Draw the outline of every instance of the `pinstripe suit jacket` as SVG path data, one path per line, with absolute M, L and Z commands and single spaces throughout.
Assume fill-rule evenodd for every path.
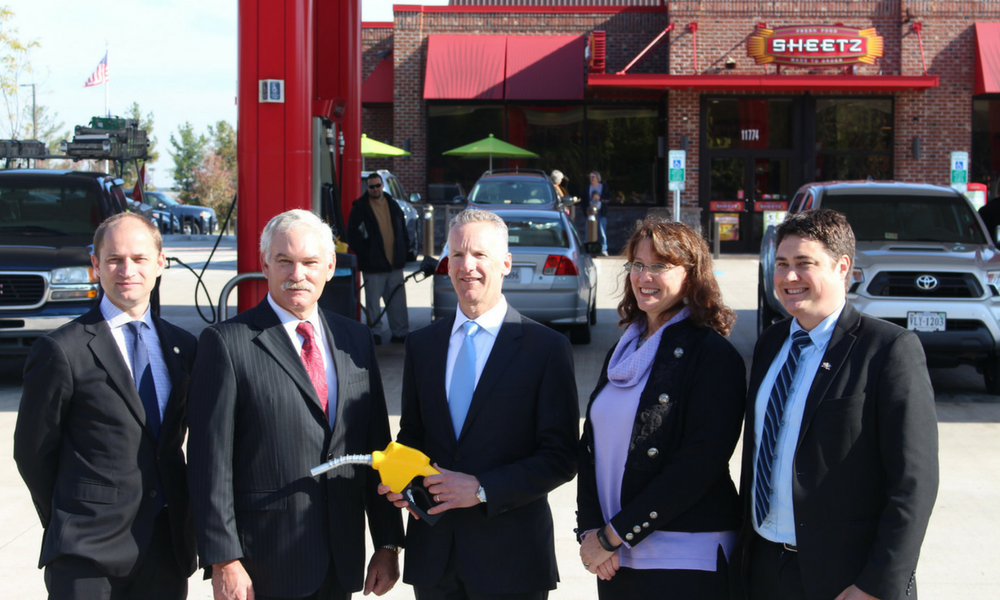
M 487 494 L 487 504 L 449 511 L 432 527 L 411 518 L 408 524 L 404 581 L 419 587 L 436 587 L 454 550 L 462 575 L 473 588 L 495 594 L 516 594 L 554 589 L 558 579 L 552 518 L 546 494 L 572 479 L 576 472 L 579 408 L 571 348 L 564 336 L 521 315 L 511 307 L 508 311 L 474 393 L 461 434 L 456 439 L 447 402 L 445 376 L 449 339 L 455 317 L 438 321 L 407 336 L 399 442 L 422 450 L 444 468 L 477 476 Z
M 166 495 L 177 563 L 186 575 L 195 570 L 195 549 L 182 447 L 185 431 L 185 400 L 196 342 L 192 335 L 152 314 L 172 386 L 158 437 L 154 438 L 146 422 L 146 414 L 127 365 L 97 305 L 82 317 L 35 342 L 25 367 L 22 397 L 14 437 L 14 458 L 31 495 L 45 531 L 39 567 L 64 554 L 92 559 L 101 571 L 112 577 L 128 577 L 134 574 L 149 546 L 161 493 Z
M 378 477 L 370 469 L 359 467 L 340 469 L 317 478 L 310 477 L 310 468 L 337 456 L 383 449 L 391 439 L 382 385 L 370 332 L 362 325 L 321 310 L 337 375 L 336 419 L 332 432 L 306 370 L 277 316 L 265 298 L 258 306 L 203 332 L 192 378 L 190 398 L 189 476 L 200 560 L 203 566 L 239 558 L 252 579 L 256 593 L 271 596 L 306 596 L 318 589 L 332 561 L 343 587 L 351 592 L 362 588 L 364 564 L 364 517 L 367 510 L 374 544 L 402 544 L 402 522 L 398 511 L 377 494 Z

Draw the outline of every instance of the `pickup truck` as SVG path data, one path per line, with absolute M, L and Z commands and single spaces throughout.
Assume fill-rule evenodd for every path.
M 26 355 L 35 340 L 84 314 L 98 301 L 100 289 L 90 261 L 94 231 L 107 216 L 128 210 L 120 180 L 102 173 L 58 170 L 25 169 L 0 171 L 0 356 Z
M 829 208 L 844 214 L 853 228 L 857 243 L 854 269 L 846 298 L 862 313 L 886 320 L 914 331 L 922 343 L 931 367 L 953 367 L 963 364 L 973 365 L 983 375 L 988 393 L 1000 395 L 1000 253 L 978 215 L 964 195 L 949 187 L 915 183 L 860 181 L 809 183 L 798 190 L 790 202 L 789 215 L 812 208 Z M 777 320 L 788 316 L 775 295 L 773 280 L 775 260 L 775 230 L 771 226 L 764 234 L 760 254 L 757 324 L 760 333 Z

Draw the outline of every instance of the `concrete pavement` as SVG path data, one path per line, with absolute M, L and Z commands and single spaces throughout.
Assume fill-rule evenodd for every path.
M 931 371 L 937 394 L 940 438 L 941 488 L 918 568 L 919 589 L 923 600 L 991 599 L 1000 597 L 1000 511 L 996 510 L 1000 486 L 1000 398 L 985 394 L 981 376 L 969 368 Z M 12 437 L 20 395 L 19 375 L 8 367 L 0 373 L 0 565 L 1 597 L 34 600 L 46 598 L 41 572 L 36 567 L 42 530 L 12 459 Z M 620 257 L 598 259 L 601 292 L 598 303 L 598 321 L 590 346 L 574 346 L 578 387 L 582 411 L 595 384 L 606 352 L 618 339 L 615 310 L 621 288 Z M 574 538 L 575 482 L 558 489 L 550 495 L 555 521 L 561 584 L 550 596 L 553 600 L 595 599 L 595 579 L 581 567 Z M 738 311 L 738 323 L 730 338 L 748 362 L 755 342 L 756 258 L 749 256 L 726 257 L 716 263 L 717 276 L 727 303 Z M 206 326 L 194 309 L 195 276 L 183 269 L 174 266 L 163 275 L 163 316 L 196 333 Z M 198 301 L 208 316 L 207 306 L 216 304 L 223 285 L 235 274 L 236 244 L 229 238 L 224 241 L 204 276 L 211 298 L 202 295 Z M 403 351 L 401 345 L 388 345 L 377 348 L 393 427 L 398 426 Z M 205 240 L 167 237 L 167 256 L 176 256 L 199 271 L 212 244 Z M 414 329 L 430 322 L 431 281 L 406 285 L 411 325 Z M 191 580 L 190 598 L 211 599 L 211 588 L 198 572 Z M 412 588 L 401 583 L 384 597 L 391 600 L 413 599 Z M 738 450 L 731 462 L 731 471 L 739 476 Z

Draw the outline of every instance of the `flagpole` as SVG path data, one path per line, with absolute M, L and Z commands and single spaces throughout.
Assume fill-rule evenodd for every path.
M 105 69 L 107 74 L 105 80 L 106 93 L 105 96 L 105 116 L 110 118 L 109 101 L 110 75 L 109 66 L 106 61 Z M 108 44 L 106 39 L 106 60 L 108 59 Z

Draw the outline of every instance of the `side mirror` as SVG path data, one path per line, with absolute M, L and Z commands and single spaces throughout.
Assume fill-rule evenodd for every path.
M 601 243 L 596 241 L 594 242 L 585 242 L 584 247 L 585 251 L 590 255 L 600 255 L 602 250 Z
M 995 235 L 994 239 L 997 244 L 1000 245 L 1000 225 L 997 225 L 995 229 Z
M 465 198 L 461 195 L 457 195 L 453 197 L 452 202 L 454 204 L 461 204 L 465 203 Z
M 423 200 L 421 194 L 417 193 L 411 193 L 409 196 L 409 201 L 412 203 L 419 203 Z

